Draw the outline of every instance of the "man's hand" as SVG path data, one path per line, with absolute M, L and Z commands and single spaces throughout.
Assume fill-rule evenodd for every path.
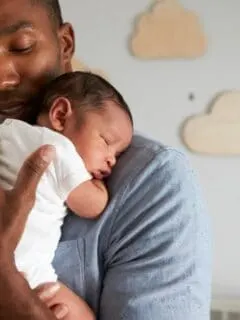
M 14 188 L 9 191 L 0 190 L 0 311 L 0 319 L 36 320 L 52 320 L 57 318 L 54 315 L 37 297 L 30 289 L 23 276 L 17 271 L 14 263 L 13 254 L 24 229 L 25 224 L 29 213 L 34 203 L 37 186 L 40 179 L 55 155 L 55 149 L 51 146 L 43 146 L 31 155 L 25 162 L 19 174 Z
M 0 190 L 0 319 L 34 320 L 51 320 L 55 319 L 70 320 L 80 319 L 93 320 L 95 319 L 94 315 L 85 302 L 64 286 L 57 283 L 42 287 L 35 292 L 31 291 L 23 275 L 17 271 L 13 260 L 13 254 L 16 247 L 22 234 L 28 215 L 34 204 L 36 191 L 40 179 L 55 155 L 55 149 L 51 146 L 43 146 L 31 155 L 25 162 L 19 174 L 14 188 L 9 191 Z
M 24 229 L 28 215 L 34 204 L 37 186 L 40 179 L 55 155 L 55 150 L 53 146 L 47 145 L 42 147 L 32 154 L 24 163 L 22 168 L 19 173 L 15 186 L 12 190 L 8 191 L 0 190 L 0 259 L 9 258 L 13 258 L 13 253 L 18 243 Z

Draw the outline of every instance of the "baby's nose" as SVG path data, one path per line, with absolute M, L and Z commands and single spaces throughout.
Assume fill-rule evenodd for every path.
M 107 160 L 107 163 L 110 168 L 114 167 L 116 163 L 116 157 L 114 156 L 109 156 Z

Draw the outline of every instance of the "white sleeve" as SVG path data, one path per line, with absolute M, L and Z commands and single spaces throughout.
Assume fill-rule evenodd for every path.
M 86 168 L 82 158 L 80 157 L 71 141 L 67 140 L 64 136 L 62 141 L 55 144 L 56 152 L 56 157 L 53 163 L 56 178 L 60 197 L 64 201 L 66 200 L 71 191 L 84 182 L 91 179 L 92 177 Z

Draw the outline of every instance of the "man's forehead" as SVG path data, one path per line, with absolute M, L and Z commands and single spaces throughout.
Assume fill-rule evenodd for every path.
M 1 26 L 1 22 L 0 25 L 0 36 L 10 35 L 11 34 L 16 32 L 21 29 L 27 29 L 31 28 L 32 29 L 34 28 L 32 23 L 29 21 L 23 21 L 24 20 L 11 24 L 5 26 Z
M 29 21 L 31 20 L 39 14 L 43 14 L 44 12 L 46 15 L 46 11 L 43 6 L 35 5 L 33 4 L 31 0 L 0 0 L 0 24 L 2 24 L 11 21 L 17 21 L 22 20 Z
M 35 5 L 34 6 L 30 0 L 0 0 L 0 34 L 5 33 L 10 33 L 15 32 L 19 29 L 24 28 L 33 28 L 37 23 L 42 25 L 44 16 L 46 21 L 47 18 L 49 21 L 49 17 L 44 7 Z
M 31 0 L 0 0 L 0 13 L 9 13 L 19 11 L 23 13 L 23 9 L 28 8 L 28 9 L 33 8 L 34 8 L 34 6 Z M 27 15 L 27 12 L 26 13 Z

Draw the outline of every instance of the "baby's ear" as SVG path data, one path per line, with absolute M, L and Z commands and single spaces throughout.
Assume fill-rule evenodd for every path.
M 62 97 L 57 97 L 54 101 L 49 112 L 49 117 L 51 124 L 52 128 L 57 131 L 60 132 L 64 131 L 65 125 L 66 125 L 66 121 L 72 116 L 72 107 L 71 103 L 68 98 Z

